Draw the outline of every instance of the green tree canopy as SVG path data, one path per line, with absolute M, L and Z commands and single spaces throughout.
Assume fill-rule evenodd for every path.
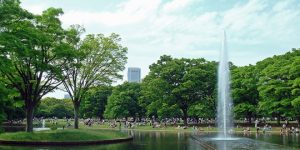
M 142 108 L 138 103 L 138 100 L 140 96 L 140 92 L 141 88 L 139 83 L 130 83 L 126 82 L 122 84 L 115 87 L 112 92 L 111 96 L 109 96 L 108 100 L 104 114 L 106 118 L 121 118 L 126 117 L 124 118 L 131 117 L 140 117 L 144 115 L 143 112 L 144 112 Z
M 66 70 L 64 74 L 67 78 L 63 83 L 66 90 L 70 96 L 73 102 L 74 106 L 74 128 L 78 129 L 78 120 L 80 104 L 81 102 L 87 94 L 88 90 L 93 87 L 104 85 L 110 85 L 114 81 L 121 78 L 120 71 L 124 70 L 124 66 L 127 60 L 126 53 L 127 55 L 127 48 L 122 46 L 120 43 L 121 39 L 118 35 L 113 33 L 107 37 L 102 34 L 96 34 L 98 35 L 91 34 L 86 36 L 83 40 L 79 41 L 78 36 L 82 30 L 80 27 L 74 28 L 70 29 L 74 32 L 74 37 L 70 39 L 71 43 L 70 44 L 76 52 L 76 57 L 72 63 L 67 66 L 65 66 Z
M 248 119 L 249 123 L 251 123 L 251 119 L 252 117 L 256 117 L 257 113 L 257 109 L 259 98 L 259 93 L 257 89 L 259 75 L 256 71 L 255 66 L 251 65 L 247 66 L 241 67 L 238 67 L 232 70 L 232 81 L 231 85 L 232 91 L 232 96 L 234 104 L 234 113 L 236 118 L 244 118 L 244 117 Z
M 87 93 L 82 102 L 81 111 L 81 116 L 85 118 L 89 118 L 96 117 L 103 119 L 104 115 L 105 107 L 106 106 L 108 97 L 111 95 L 112 91 L 112 87 L 110 86 L 100 86 L 98 87 L 94 87 L 89 89 Z
M 268 58 L 262 61 L 257 63 L 257 67 L 262 70 L 260 72 L 259 84 L 258 89 L 260 98 L 259 105 L 260 110 L 266 114 L 266 115 L 270 115 L 275 116 L 279 118 L 284 117 L 290 117 L 299 116 L 299 111 L 297 110 L 298 104 L 298 100 L 300 95 L 299 88 L 299 82 L 300 78 L 299 77 L 300 67 L 299 63 L 300 49 L 292 49 L 294 50 L 283 55 L 275 56 L 271 58 Z
M 178 59 L 174 59 L 169 56 L 164 55 L 154 64 L 150 65 L 150 73 L 146 77 L 144 81 L 143 92 L 141 92 L 145 94 L 142 98 L 143 102 L 141 103 L 145 105 L 150 105 L 156 106 L 165 103 L 171 106 L 176 104 L 180 108 L 182 112 L 185 126 L 187 124 L 188 110 L 193 105 L 200 101 L 204 102 L 207 97 L 212 97 L 214 94 L 216 82 L 216 63 L 207 61 L 204 59 L 188 59 L 184 58 Z
M 35 115 L 37 117 L 51 118 L 53 117 L 62 118 L 66 117 L 67 118 L 73 117 L 73 105 L 71 99 L 59 99 L 48 97 L 41 100 L 36 112 Z
M 46 10 L 40 15 L 35 15 L 21 8 L 19 0 L 4 0 L 0 2 L 0 64 L 0 73 L 7 79 L 7 83 L 17 89 L 25 103 L 27 126 L 26 130 L 30 133 L 33 129 L 32 122 L 34 109 L 37 105 L 43 96 L 57 88 L 65 78 L 62 75 L 63 70 L 62 69 L 65 64 L 68 63 L 70 56 L 73 54 L 69 45 L 66 41 L 68 33 L 61 27 L 61 23 L 58 17 L 64 12 L 60 9 L 50 8 Z

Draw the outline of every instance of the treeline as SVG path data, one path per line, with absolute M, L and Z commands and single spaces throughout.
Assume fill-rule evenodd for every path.
M 74 117 L 74 127 L 78 129 L 78 117 L 116 118 L 131 117 L 182 117 L 187 125 L 187 117 L 193 117 L 214 118 L 216 111 L 216 88 L 217 62 L 200 59 L 174 58 L 164 55 L 156 62 L 150 66 L 150 72 L 144 79 L 142 83 L 125 83 L 111 88 L 112 82 L 121 78 L 120 72 L 125 69 L 127 48 L 122 46 L 120 36 L 113 33 L 108 36 L 101 34 L 89 34 L 81 37 L 85 29 L 75 24 L 64 30 L 58 16 L 63 15 L 62 9 L 50 8 L 46 10 L 41 14 L 33 14 L 22 8 L 18 0 L 1 0 L 0 5 L 0 111 L 0 122 L 6 119 L 26 118 L 26 131 L 33 132 L 33 116 L 56 117 Z M 294 49 L 284 55 L 268 58 L 252 66 L 237 67 L 231 64 L 232 76 L 232 95 L 234 102 L 235 118 L 244 118 L 261 117 L 294 118 L 300 119 L 300 49 Z M 47 93 L 51 92 L 61 86 L 71 96 L 70 100 L 42 99 Z
M 251 117 L 274 117 L 278 118 L 278 124 L 281 118 L 290 119 L 296 119 L 300 122 L 300 113 L 299 115 L 300 107 L 300 49 L 293 49 L 292 51 L 285 54 L 284 55 L 274 56 L 271 58 L 267 58 L 253 65 L 246 66 L 233 69 L 232 74 L 232 94 L 234 102 L 234 111 L 236 117 L 244 117 L 248 118 L 249 122 Z
M 187 59 L 185 58 L 179 59 L 168 56 L 161 56 L 160 60 L 150 66 L 150 71 L 141 84 L 135 83 L 125 83 L 114 88 L 110 97 L 109 95 L 104 117 L 111 118 L 155 116 L 160 118 L 171 117 L 182 117 L 186 125 L 186 117 L 215 118 L 216 112 L 216 104 L 217 96 L 216 87 L 217 63 L 201 59 Z M 265 59 L 253 65 L 238 67 L 231 64 L 231 80 L 232 96 L 234 104 L 234 115 L 236 119 L 241 119 L 246 118 L 251 124 L 251 118 L 264 117 L 276 117 L 278 122 L 282 119 L 300 119 L 300 49 L 295 49 L 285 54 Z
M 150 72 L 144 79 L 142 83 L 130 83 L 126 82 L 115 87 L 107 86 L 102 86 L 90 89 L 88 93 L 81 105 L 81 117 L 88 118 L 88 117 L 107 118 L 125 118 L 130 117 L 137 118 L 154 116 L 160 118 L 180 117 L 186 120 L 187 117 L 216 118 L 217 93 L 216 88 L 217 62 L 209 61 L 202 59 L 187 59 L 185 58 L 179 59 L 164 55 L 155 63 L 150 66 Z M 251 118 L 264 117 L 275 117 L 281 119 L 299 119 L 300 103 L 300 49 L 295 49 L 285 54 L 265 59 L 253 65 L 238 67 L 231 64 L 231 92 L 234 104 L 234 115 L 236 119 L 242 119 L 246 118 L 251 124 Z

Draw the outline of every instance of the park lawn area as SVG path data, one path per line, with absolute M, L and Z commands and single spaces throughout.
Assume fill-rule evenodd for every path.
M 64 130 L 53 130 L 34 132 L 30 133 L 24 132 L 6 133 L 0 134 L 0 140 L 4 140 L 25 141 L 85 141 L 104 140 L 108 140 L 113 139 L 124 138 L 128 137 L 128 135 L 124 133 L 116 131 L 109 130 L 93 129 L 66 129 Z
M 181 132 L 193 132 L 197 131 L 204 132 L 217 132 L 218 130 L 218 128 L 214 127 L 201 127 L 197 129 L 193 129 L 193 127 L 188 127 L 187 129 L 179 128 L 172 126 L 167 126 L 166 128 L 162 127 L 158 128 L 154 128 L 151 126 L 145 125 L 147 126 L 137 126 L 133 128 L 124 128 L 124 126 L 122 126 L 122 130 L 129 130 L 146 131 L 161 131 L 176 132 L 180 131 Z M 81 128 L 94 129 L 100 129 L 115 130 L 119 130 L 119 127 L 114 128 L 108 127 L 110 126 L 106 124 L 96 125 L 97 124 L 90 126 L 86 126 L 82 125 Z M 267 131 L 270 132 L 280 132 L 281 127 L 273 127 L 271 131 Z M 237 132 L 243 132 L 243 128 L 241 127 L 237 128 L 234 128 L 234 131 Z M 250 127 L 250 131 L 252 132 L 256 132 L 256 128 L 252 127 Z M 260 128 L 259 132 L 262 132 L 262 126 L 261 129 Z
M 153 128 L 153 127 L 148 125 L 140 126 L 136 126 L 132 128 L 124 128 L 124 124 L 122 122 L 122 130 L 131 130 L 150 131 L 165 131 L 176 132 L 180 131 L 185 132 L 192 132 L 196 131 L 191 127 L 187 128 L 187 129 L 178 128 L 175 126 L 171 126 L 169 125 L 165 128 L 162 127 L 158 128 Z M 117 123 L 118 126 L 115 128 L 111 128 L 107 122 L 104 124 L 98 124 L 96 123 L 91 126 L 84 125 L 80 120 L 79 124 L 79 128 L 82 129 L 95 129 L 104 130 L 114 130 L 118 131 L 120 128 L 119 129 L 119 123 Z M 50 128 L 54 126 L 58 128 L 61 128 L 67 124 L 65 120 L 63 119 L 58 119 L 57 124 L 58 125 L 55 125 L 51 123 L 46 121 L 46 127 L 50 127 Z M 219 130 L 215 127 L 200 127 L 200 131 L 207 132 L 216 132 Z M 273 127 L 271 132 L 280 132 L 281 127 Z M 237 132 L 243 132 L 243 128 L 241 127 L 237 128 L 234 128 L 234 131 Z M 250 127 L 250 131 L 252 132 L 256 132 L 256 128 L 254 128 L 254 124 Z M 73 125 L 73 121 L 71 121 L 71 124 Z M 73 126 L 71 126 L 69 129 L 73 128 Z M 180 125 L 181 126 L 183 126 L 182 122 Z M 260 126 L 261 128 L 262 130 L 262 126 Z M 275 123 L 275 120 L 274 122 L 271 123 Z

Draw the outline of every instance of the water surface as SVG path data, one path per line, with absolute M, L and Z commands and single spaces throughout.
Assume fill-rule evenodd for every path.
M 156 132 L 138 131 L 132 131 L 131 135 L 134 134 L 134 140 L 130 142 L 121 143 L 117 144 L 99 145 L 85 146 L 61 147 L 28 147 L 6 146 L 0 146 L 0 149 L 9 150 L 15 149 L 22 150 L 71 150 L 80 150 L 84 149 L 95 150 L 188 150 L 205 149 L 201 143 L 192 137 L 196 137 L 202 140 L 208 137 L 215 137 L 217 134 L 197 134 L 185 132 L 164 132 L 160 131 Z M 231 149 L 233 143 L 240 144 L 239 148 L 233 148 L 236 149 L 245 149 L 245 145 L 249 145 L 247 149 L 254 150 L 254 147 L 251 148 L 251 142 L 257 143 L 261 142 L 264 144 L 261 146 L 271 145 L 273 150 L 274 149 L 292 149 L 300 149 L 299 135 L 294 134 L 294 135 L 265 134 L 258 135 L 256 134 L 251 134 L 246 136 L 240 135 L 235 135 L 235 137 L 244 138 L 249 142 L 244 144 L 242 140 L 238 140 L 231 142 L 218 141 L 218 143 L 208 142 L 210 144 L 216 149 Z M 261 149 L 265 149 L 262 146 Z

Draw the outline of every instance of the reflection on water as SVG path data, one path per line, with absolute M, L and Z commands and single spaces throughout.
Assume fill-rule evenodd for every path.
M 279 135 L 281 134 L 275 134 L 268 133 L 264 134 L 256 134 L 250 135 L 247 137 L 252 138 L 261 141 L 263 141 L 271 143 L 275 143 L 281 145 L 285 145 L 291 147 L 295 147 L 300 149 L 300 147 L 299 134 L 285 134 Z
M 93 150 L 189 150 L 208 149 L 198 141 L 194 139 L 192 135 L 193 135 L 200 139 L 204 139 L 207 135 L 210 136 L 214 136 L 213 134 L 209 134 L 195 135 L 193 133 L 179 132 L 152 132 L 138 131 L 134 131 L 128 134 L 134 134 L 134 140 L 130 142 L 126 142 L 117 144 L 99 145 L 84 146 L 64 147 L 27 147 L 5 146 L 0 146 L 0 149 L 9 150 L 15 149 L 26 150 L 80 150 L 84 149 Z M 256 145 L 261 145 L 264 143 L 267 145 L 277 144 L 277 149 L 283 145 L 296 148 L 300 148 L 299 135 L 295 135 L 259 134 L 260 135 L 252 134 L 248 135 L 235 135 L 241 137 L 250 143 L 257 142 Z M 247 144 L 238 140 L 233 142 L 223 141 L 219 141 L 212 144 L 210 143 L 214 149 L 228 150 L 231 149 L 243 149 Z M 239 144 L 241 145 L 236 146 L 240 148 L 232 148 L 233 144 L 231 143 Z M 251 148 L 254 149 L 254 147 Z

